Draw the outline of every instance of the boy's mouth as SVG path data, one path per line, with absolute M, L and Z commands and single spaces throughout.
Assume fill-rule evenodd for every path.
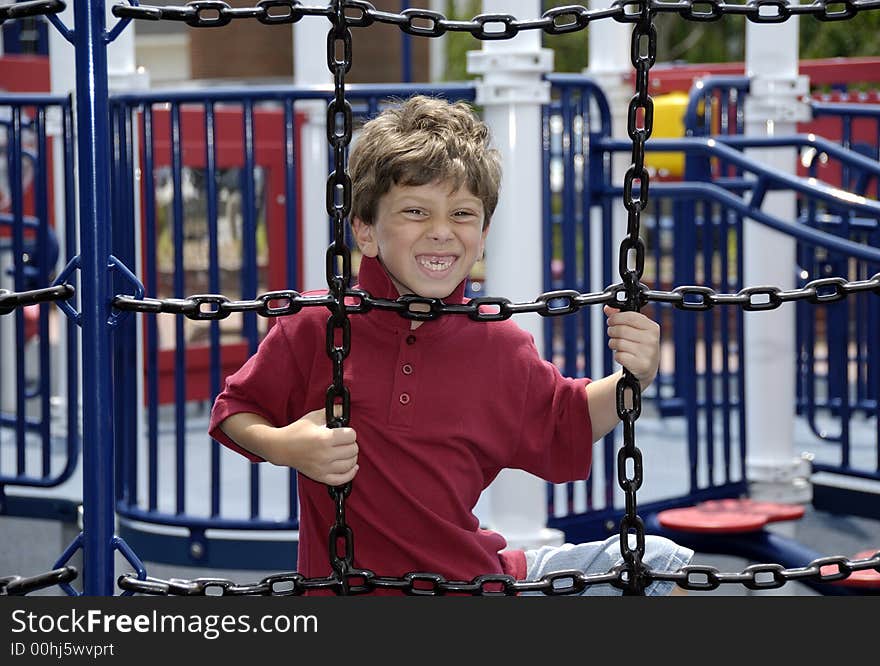
M 425 270 L 431 273 L 442 273 L 448 270 L 456 262 L 456 257 L 452 255 L 418 255 L 416 258 L 417 263 Z

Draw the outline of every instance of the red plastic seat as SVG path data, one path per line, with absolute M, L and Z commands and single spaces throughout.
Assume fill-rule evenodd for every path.
M 710 510 L 703 509 L 698 506 L 664 510 L 657 515 L 659 523 L 667 529 L 698 533 L 736 533 L 757 531 L 763 528 L 769 520 L 765 514 L 756 513 Z
M 670 529 L 700 533 L 738 533 L 760 530 L 769 522 L 800 519 L 804 514 L 804 507 L 800 505 L 756 501 L 746 498 L 727 498 L 729 499 L 708 500 L 691 507 L 663 511 L 658 514 L 658 520 L 662 526 Z
M 867 569 L 852 572 L 847 578 L 832 582 L 835 584 L 850 587 L 880 589 L 880 573 L 873 569 Z M 879 549 L 861 551 L 852 557 L 851 560 L 866 559 L 872 558 Z M 836 567 L 828 566 L 828 573 L 833 573 Z
M 697 505 L 702 511 L 719 511 L 733 513 L 761 514 L 767 516 L 767 522 L 774 522 L 801 519 L 806 511 L 803 505 L 752 500 L 747 498 L 727 498 L 729 499 L 711 500 L 702 502 Z
M 788 520 L 796 520 L 804 516 L 805 510 L 802 505 L 755 501 L 747 498 L 729 498 L 731 499 L 708 500 L 691 507 L 671 509 L 660 512 L 657 516 L 658 521 L 664 528 L 686 532 L 706 534 L 730 534 L 750 532 L 761 530 L 767 523 Z M 828 581 L 832 584 L 848 587 L 868 589 L 880 589 L 880 573 L 873 569 L 867 569 L 852 572 L 847 578 L 836 581 Z M 861 551 L 850 560 L 871 559 L 878 549 Z M 823 566 L 823 572 L 830 576 L 837 571 L 836 565 Z

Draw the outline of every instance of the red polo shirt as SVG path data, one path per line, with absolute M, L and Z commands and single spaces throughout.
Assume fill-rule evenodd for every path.
M 587 478 L 591 461 L 592 441 L 585 387 L 589 380 L 564 378 L 554 365 L 541 359 L 530 335 L 512 322 L 475 322 L 461 315 L 446 315 L 410 331 L 410 321 L 392 312 L 376 311 L 351 316 L 351 352 L 344 364 L 345 382 L 351 393 L 351 426 L 357 433 L 359 469 L 346 505 L 346 518 L 354 533 L 355 567 L 371 569 L 379 576 L 399 576 L 412 571 L 440 573 L 450 579 L 467 580 L 484 573 L 513 573 L 509 559 L 498 556 L 507 544 L 501 535 L 481 529 L 472 511 L 481 493 L 503 468 L 520 468 L 555 483 Z M 325 351 L 327 310 L 309 307 L 294 316 L 279 318 L 254 355 L 229 379 L 214 405 L 209 429 L 212 437 L 256 462 L 261 459 L 235 445 L 217 426 L 235 412 L 255 412 L 280 427 L 324 406 L 325 392 L 332 379 L 331 363 Z M 300 525 L 298 571 L 309 577 L 329 575 L 328 532 L 335 519 L 335 508 L 326 486 L 299 474 Z M 376 259 L 364 258 L 359 269 L 360 287 L 376 297 L 398 298 L 397 291 Z M 462 303 L 464 284 L 445 301 Z

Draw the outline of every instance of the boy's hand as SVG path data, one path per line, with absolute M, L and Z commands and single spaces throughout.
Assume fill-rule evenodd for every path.
M 628 311 L 624 312 L 606 305 L 603 309 L 607 317 L 609 346 L 614 352 L 614 360 L 630 371 L 638 380 L 641 388 L 644 389 L 652 383 L 658 371 L 660 356 L 660 328 L 658 324 L 640 312 Z
M 320 409 L 308 413 L 298 420 L 278 430 L 283 444 L 278 448 L 287 452 L 272 462 L 292 467 L 315 481 L 334 486 L 340 486 L 352 480 L 359 469 L 357 464 L 358 450 L 355 431 L 350 427 L 326 428 L 325 409 Z

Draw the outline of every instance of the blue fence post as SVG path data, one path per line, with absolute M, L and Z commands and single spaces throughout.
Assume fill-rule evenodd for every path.
M 107 185 L 110 181 L 109 118 L 107 64 L 104 2 L 97 0 L 74 0 L 78 167 L 82 331 L 83 437 L 83 593 L 88 596 L 111 596 L 114 590 L 114 453 L 112 423 L 113 393 L 110 354 L 108 267 L 110 259 L 110 199 Z

